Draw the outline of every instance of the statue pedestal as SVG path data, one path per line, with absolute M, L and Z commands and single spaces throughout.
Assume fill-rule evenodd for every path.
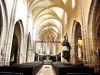
M 62 57 L 61 58 L 61 62 L 65 64 L 69 64 L 69 62 L 65 59 Z
M 50 65 L 52 61 L 53 60 L 44 60 L 44 64 L 46 65 Z

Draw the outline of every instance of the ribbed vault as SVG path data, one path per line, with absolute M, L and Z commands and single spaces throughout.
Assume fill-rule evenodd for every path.
M 65 33 L 63 33 L 65 30 L 67 26 L 64 25 L 67 25 L 68 19 L 67 19 L 70 15 L 70 10 L 72 10 L 72 0 L 28 0 L 28 4 L 29 10 L 32 14 L 33 23 L 35 30 L 36 35 L 35 38 L 36 36 L 35 40 L 46 41 L 61 41 L 62 35 Z M 77 3 L 77 0 L 75 0 L 75 3 Z

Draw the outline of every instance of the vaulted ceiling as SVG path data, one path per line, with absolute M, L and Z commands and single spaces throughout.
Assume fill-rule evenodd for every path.
M 68 17 L 70 17 L 72 12 L 71 12 L 76 6 L 73 8 L 72 3 L 72 1 L 75 1 L 75 5 L 77 5 L 77 1 L 79 0 L 28 0 L 28 7 L 30 12 L 32 13 L 33 23 L 36 30 L 36 33 L 39 39 L 43 41 L 43 40 L 47 41 L 51 41 L 55 40 L 56 41 L 60 39 L 61 38 L 68 21 Z

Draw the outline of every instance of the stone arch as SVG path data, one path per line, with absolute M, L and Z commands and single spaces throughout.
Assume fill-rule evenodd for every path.
M 1 38 L 2 26 L 3 26 L 2 23 L 2 14 L 1 5 L 0 8 L 0 45 L 1 43 Z
M 5 0 L 1 0 L 0 3 L 0 63 L 4 64 L 3 63 L 3 60 L 5 48 L 6 39 L 7 31 L 7 26 L 8 28 L 7 24 L 7 20 L 8 22 L 7 17 L 7 12 L 6 5 L 4 1 Z
M 94 35 L 96 39 L 94 42 L 95 42 L 95 46 L 96 50 L 95 54 L 96 56 L 96 60 L 97 64 L 96 71 L 100 71 L 100 65 L 99 67 L 100 63 L 100 13 L 98 13 L 97 16 L 96 24 L 94 30 Z M 100 11 L 100 6 L 99 6 L 98 10 L 99 9 L 98 11 Z
M 12 46 L 10 58 L 10 65 L 17 64 L 19 63 L 19 59 L 18 55 L 19 57 L 18 52 L 18 38 L 16 34 L 14 34 L 13 37 Z
M 1 49 L 2 49 L 6 35 L 7 27 L 7 15 L 6 6 L 4 1 L 1 1 L 0 4 L 0 41 Z M 1 45 L 1 43 L 2 43 L 2 44 Z
M 75 63 L 73 64 L 78 64 L 79 62 L 78 63 L 79 60 L 78 55 L 79 57 L 79 52 L 78 54 L 79 49 L 78 40 L 81 39 L 82 41 L 82 36 L 81 25 L 78 21 L 74 20 L 72 31 L 72 39 L 73 45 L 71 53 L 72 52 L 73 53 L 71 57 L 72 59 L 71 60 Z M 82 50 L 82 46 L 81 49 Z M 82 52 L 83 51 L 81 51 L 81 52 Z
M 100 22 L 99 23 L 100 18 L 99 20 L 100 16 L 100 12 L 99 14 L 100 10 L 100 0 L 92 0 L 89 12 L 89 15 L 87 28 L 88 32 L 87 31 L 88 35 L 88 53 L 90 57 L 89 58 L 89 66 L 91 66 L 95 68 L 95 71 L 97 71 L 98 67 L 97 62 L 98 58 L 97 60 L 97 34 Z
M 29 31 L 27 43 L 27 47 L 26 58 L 26 62 L 30 62 L 30 55 L 29 57 L 31 50 L 32 45 L 31 42 L 31 35 Z
M 97 31 L 97 35 L 96 33 L 97 37 L 97 44 L 96 42 L 97 48 L 97 71 L 100 71 L 100 65 L 99 67 L 100 63 L 100 23 L 99 23 Z M 99 18 L 99 20 L 100 20 L 100 19 Z
M 17 57 L 14 57 L 15 59 L 13 60 L 14 64 L 18 64 L 21 63 L 21 59 L 22 59 L 22 51 L 23 51 L 23 41 L 24 40 L 23 37 L 24 37 L 24 29 L 23 29 L 23 24 L 21 20 L 19 20 L 15 23 L 15 25 L 14 25 L 13 38 L 12 39 L 14 39 L 12 40 L 12 46 L 11 46 L 12 47 L 10 52 L 9 55 L 13 55 L 11 53 L 14 52 L 13 49 L 15 50 L 16 53 L 14 53 L 15 55 L 14 56 L 17 56 Z M 11 59 L 11 57 L 13 57 L 13 56 L 10 56 L 10 61 L 12 61 Z M 18 45 L 14 46 L 15 42 Z M 15 48 L 16 46 L 17 48 Z M 17 49 L 16 51 L 15 49 Z M 11 65 L 11 62 L 10 62 Z M 14 48 L 13 47 L 14 47 Z

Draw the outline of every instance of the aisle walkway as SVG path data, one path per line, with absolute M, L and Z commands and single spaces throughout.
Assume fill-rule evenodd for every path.
M 56 75 L 56 74 L 51 65 L 43 65 L 43 66 L 40 70 L 36 75 Z

